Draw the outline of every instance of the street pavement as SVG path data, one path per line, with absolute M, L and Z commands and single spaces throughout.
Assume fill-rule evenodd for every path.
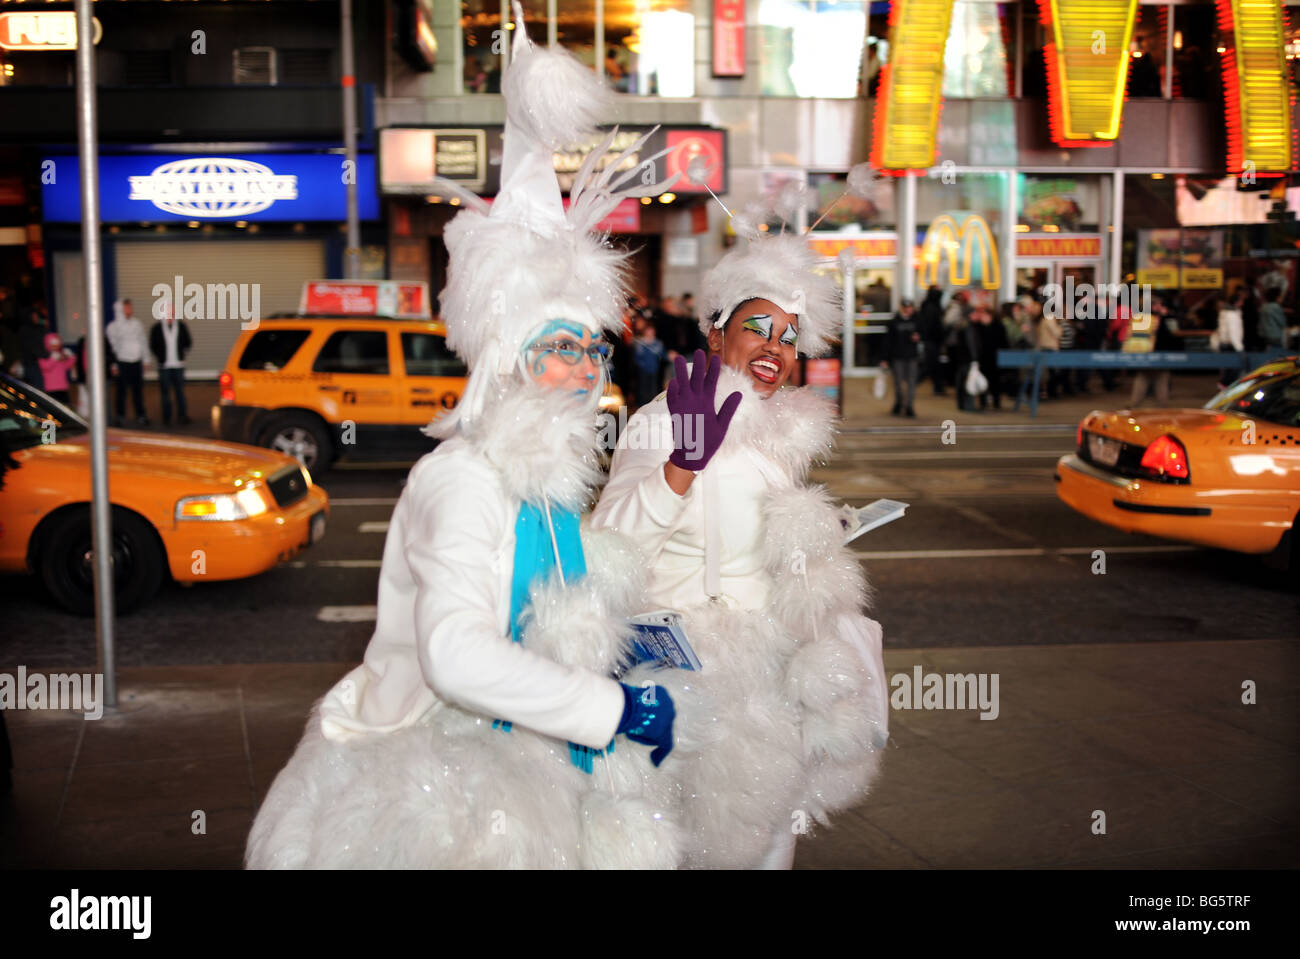
M 1126 391 L 1045 402 L 1036 420 L 1024 412 L 963 413 L 922 386 L 915 420 L 895 419 L 865 379 L 846 383 L 844 428 L 835 457 L 813 476 L 839 498 L 859 504 L 883 495 L 911 503 L 907 516 L 855 543 L 874 589 L 872 615 L 883 624 L 890 678 L 971 674 L 998 678 L 997 718 L 983 720 L 976 709 L 894 708 L 883 776 L 866 802 L 798 843 L 797 868 L 1022 866 L 1219 867 L 1295 866 L 1300 846 L 1295 817 L 1300 800 L 1300 715 L 1297 593 L 1253 559 L 1123 534 L 1078 516 L 1057 501 L 1051 475 L 1056 458 L 1073 447 L 1075 423 L 1091 408 L 1123 407 Z M 294 561 L 250 581 L 166 587 L 149 607 L 119 621 L 120 705 L 95 722 L 51 711 L 6 712 L 15 757 L 14 794 L 0 806 L 0 865 L 237 867 L 255 807 L 296 743 L 311 703 L 360 658 L 370 634 L 382 537 L 406 467 L 338 468 L 320 479 L 333 498 L 326 540 Z M 49 608 L 22 576 L 0 580 L 7 630 L 0 642 L 0 669 L 94 669 L 93 625 Z M 1173 405 L 1200 406 L 1213 390 L 1206 377 L 1177 376 Z M 207 434 L 197 412 L 213 388 L 198 383 L 191 388 L 193 435 Z M 191 829 L 196 809 L 204 811 L 206 833 Z

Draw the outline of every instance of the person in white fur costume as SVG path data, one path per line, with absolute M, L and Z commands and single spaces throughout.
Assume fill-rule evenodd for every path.
M 834 410 L 809 389 L 783 389 L 800 351 L 813 357 L 825 351 L 839 323 L 838 291 L 833 280 L 814 271 L 815 258 L 800 235 L 758 236 L 729 253 L 705 277 L 700 323 L 709 340 L 709 370 L 700 351 L 689 375 L 682 359 L 667 392 L 636 413 L 622 434 L 591 525 L 626 533 L 648 555 L 650 604 L 680 611 L 703 670 L 635 673 L 666 687 L 677 702 L 676 749 L 645 783 L 685 832 L 682 865 L 690 867 L 790 868 L 799 832 L 862 799 L 878 771 L 888 732 L 888 705 L 879 625 L 862 614 L 869 593 L 860 565 L 845 546 L 838 511 L 823 488 L 804 484 L 810 464 L 830 453 Z M 632 788 L 631 774 L 619 785 Z
M 551 158 L 556 147 L 581 139 L 607 104 L 606 88 L 570 55 L 530 44 L 517 3 L 513 61 L 505 80 L 507 115 L 501 189 L 491 210 L 475 196 L 458 192 L 467 207 L 446 227 L 450 278 L 441 300 L 450 343 L 472 370 L 460 406 L 426 430 L 444 442 L 414 466 L 392 517 L 381 566 L 376 628 L 363 660 L 315 706 L 298 749 L 273 784 L 251 830 L 245 859 L 250 868 L 357 867 L 674 867 L 681 861 L 680 832 L 662 799 L 648 798 L 643 787 L 672 748 L 673 705 L 667 693 L 650 697 L 611 678 L 626 653 L 629 615 L 645 610 L 642 556 L 617 534 L 580 532 L 577 517 L 602 475 L 596 428 L 606 350 L 600 332 L 621 324 L 624 256 L 589 231 L 625 196 L 654 196 L 673 182 L 619 188 L 642 169 L 619 170 L 645 138 L 597 172 L 616 130 L 578 172 L 565 213 Z M 627 780 L 614 794 L 602 750 L 613 745 Z

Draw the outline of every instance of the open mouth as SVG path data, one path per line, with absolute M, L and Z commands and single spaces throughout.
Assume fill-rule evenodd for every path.
M 749 365 L 749 369 L 753 377 L 764 384 L 774 384 L 778 381 L 782 367 L 780 363 L 774 360 L 764 357 L 752 361 Z

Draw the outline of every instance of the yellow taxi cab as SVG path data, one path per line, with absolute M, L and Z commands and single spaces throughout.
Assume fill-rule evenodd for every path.
M 305 288 L 302 308 L 297 315 L 275 317 L 239 334 L 219 379 L 220 396 L 211 413 L 214 433 L 223 439 L 265 446 L 293 456 L 314 473 L 322 473 L 338 457 L 415 459 L 434 447 L 434 441 L 419 431 L 437 415 L 456 406 L 466 385 L 467 367 L 446 345 L 446 329 L 440 322 L 419 318 L 308 312 L 314 294 Z M 357 290 L 350 300 L 372 306 L 378 300 L 361 296 L 376 283 L 332 283 L 327 289 Z M 601 402 L 602 410 L 617 409 L 625 400 L 616 386 L 609 386 Z M 427 302 L 418 289 L 409 293 L 415 303 Z M 312 283 L 307 287 L 326 288 L 326 283 Z M 329 301 L 336 306 L 346 301 L 337 298 Z M 403 289 L 424 284 L 399 284 Z
M 1056 474 L 1058 497 L 1078 512 L 1118 529 L 1250 554 L 1298 554 L 1295 530 L 1300 514 L 1300 357 L 1290 357 L 1261 366 L 1226 388 L 1201 409 L 1093 411 L 1079 424 L 1076 451 L 1059 459 Z
M 323 537 L 329 499 L 299 462 L 282 454 L 257 448 L 178 436 L 110 429 L 108 439 L 109 494 L 113 509 L 113 568 L 117 610 L 126 612 L 151 598 L 166 575 L 181 583 L 242 578 L 262 573 Z M 35 572 L 58 604 L 83 615 L 93 612 L 93 575 L 89 425 L 79 416 L 41 391 L 0 374 L 0 551 L 0 573 Z

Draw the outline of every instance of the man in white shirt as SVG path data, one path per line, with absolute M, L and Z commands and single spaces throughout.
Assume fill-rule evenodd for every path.
M 176 319 L 169 308 L 166 317 L 156 322 L 151 329 L 149 339 L 150 348 L 157 362 L 162 403 L 162 415 L 164 426 L 170 426 L 172 418 L 172 397 L 174 394 L 179 425 L 188 425 L 191 421 L 188 416 L 184 391 L 184 360 L 192 342 L 188 328 L 184 321 Z
M 133 308 L 129 298 L 114 302 L 114 320 L 105 328 L 105 334 L 113 355 L 113 363 L 110 371 L 117 379 L 115 413 L 115 424 L 120 426 L 125 416 L 126 392 L 130 387 L 137 425 L 149 426 L 143 395 L 142 375 L 147 346 L 147 340 L 144 328 L 140 321 L 133 316 Z

